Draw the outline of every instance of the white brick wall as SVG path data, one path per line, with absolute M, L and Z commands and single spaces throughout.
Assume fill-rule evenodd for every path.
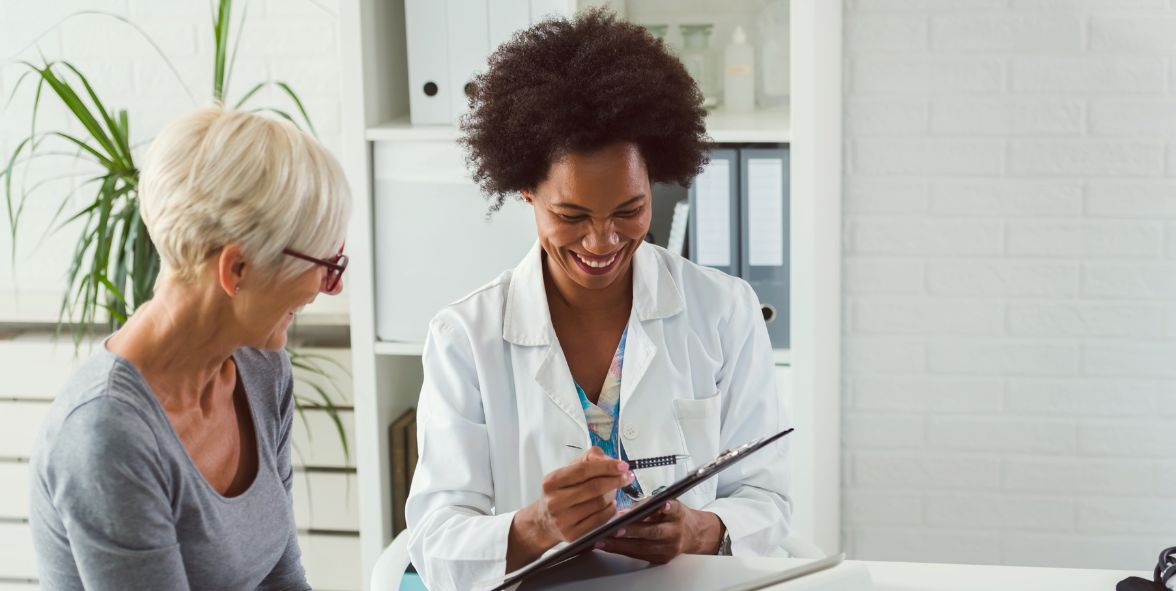
M 855 558 L 1149 569 L 1157 550 L 1176 542 L 1176 427 L 1176 104 L 1176 3 L 1165 0 L 846 0 L 845 366 L 844 537 Z

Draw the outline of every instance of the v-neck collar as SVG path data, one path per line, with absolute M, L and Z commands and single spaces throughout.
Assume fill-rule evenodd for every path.
M 257 456 L 256 470 L 247 487 L 235 495 L 227 496 L 218 491 L 201 471 L 187 449 L 167 414 L 159 398 L 151 388 L 144 375 L 131 361 L 107 348 L 106 344 L 110 337 L 102 341 L 102 351 L 113 358 L 115 362 L 131 371 L 144 390 L 143 394 L 150 400 L 151 407 L 162 422 L 161 428 L 168 434 L 185 460 L 186 467 L 191 471 L 194 478 L 202 483 L 202 487 L 214 498 L 225 503 L 233 503 L 240 502 L 253 495 L 262 479 L 263 470 L 268 469 L 268 459 L 262 451 L 262 436 L 255 401 L 251 399 L 250 393 L 256 388 L 258 384 L 250 384 L 251 378 L 242 368 L 239 351 L 234 351 L 232 357 L 235 368 L 237 383 L 236 388 L 243 388 L 244 400 L 248 407 L 248 415 L 253 424 L 253 433 Z
M 609 369 L 603 379 L 597 401 L 593 402 L 588 398 L 586 390 L 573 378 L 573 383 L 584 400 L 589 404 L 615 417 L 619 414 L 620 394 L 620 385 L 623 381 L 623 373 L 624 355 L 628 332 L 628 327 L 626 324 L 610 362 Z M 611 410 L 600 405 L 600 399 L 609 385 L 613 376 L 612 369 L 614 362 L 617 367 L 617 396 Z

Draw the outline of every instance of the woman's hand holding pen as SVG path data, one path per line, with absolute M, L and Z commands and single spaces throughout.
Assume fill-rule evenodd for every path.
M 541 506 L 540 519 L 546 530 L 558 541 L 572 541 L 605 522 L 616 514 L 616 489 L 629 483 L 633 477 L 626 462 L 615 460 L 606 455 L 597 447 L 592 447 L 575 462 L 548 474 L 542 482 L 543 495 L 538 502 Z
M 673 499 L 652 515 L 641 521 L 627 526 L 616 535 L 597 544 L 597 549 L 628 556 L 657 564 L 667 563 L 679 554 L 717 554 L 724 532 L 724 524 L 714 513 L 692 509 Z
M 507 571 L 511 571 L 526 564 L 560 541 L 572 541 L 607 521 L 616 514 L 616 490 L 631 481 L 633 477 L 626 463 L 609 457 L 597 447 L 592 447 L 573 463 L 553 471 L 546 475 L 542 483 L 542 495 L 536 502 L 520 510 L 512 521 L 508 544 Z

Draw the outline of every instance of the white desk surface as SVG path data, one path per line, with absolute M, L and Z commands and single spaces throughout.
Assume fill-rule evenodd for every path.
M 793 580 L 762 588 L 773 591 L 1112 591 L 1120 580 L 1130 576 L 1151 577 L 1151 573 L 1108 570 L 846 560 L 838 566 Z M 521 585 L 521 591 L 536 589 L 567 591 L 581 591 L 601 589 L 624 589 L 706 591 L 724 589 L 736 583 L 751 581 L 798 566 L 810 561 L 805 559 L 758 557 L 679 556 L 667 565 L 652 567 L 646 563 L 600 553 L 589 553 Z
M 865 566 L 871 577 L 873 589 L 880 591 L 989 591 L 993 590 L 1012 591 L 1113 591 L 1118 582 L 1130 576 L 1136 576 L 1151 580 L 1152 573 L 1114 570 L 978 565 L 928 563 L 916 563 L 849 560 L 845 564 L 859 564 Z

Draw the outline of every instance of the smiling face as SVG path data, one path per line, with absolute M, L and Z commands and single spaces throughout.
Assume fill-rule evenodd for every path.
M 343 279 L 339 280 L 331 291 L 322 291 L 324 277 L 327 272 L 327 268 L 316 264 L 307 270 L 285 280 L 279 277 L 263 278 L 256 275 L 247 275 L 241 279 L 243 286 L 236 298 L 235 315 L 245 334 L 246 346 L 273 351 L 281 350 L 286 346 L 288 330 L 298 312 L 304 307 L 314 301 L 319 294 L 336 295 L 343 290 Z
M 315 267 L 286 281 L 275 281 L 273 287 L 260 297 L 267 302 L 259 302 L 259 310 L 258 334 L 264 334 L 264 344 L 258 348 L 275 351 L 285 348 L 288 330 L 296 315 L 303 307 L 312 303 L 320 292 L 321 280 L 324 271 L 320 266 Z M 267 324 L 270 328 L 266 332 Z
M 649 177 L 644 161 L 636 145 L 629 143 L 615 143 L 593 152 L 569 154 L 551 165 L 546 179 L 532 191 L 523 194 L 534 208 L 539 241 L 547 256 L 547 270 L 561 289 L 574 286 L 591 290 L 604 289 L 629 273 L 634 253 L 648 233 L 652 215 Z

